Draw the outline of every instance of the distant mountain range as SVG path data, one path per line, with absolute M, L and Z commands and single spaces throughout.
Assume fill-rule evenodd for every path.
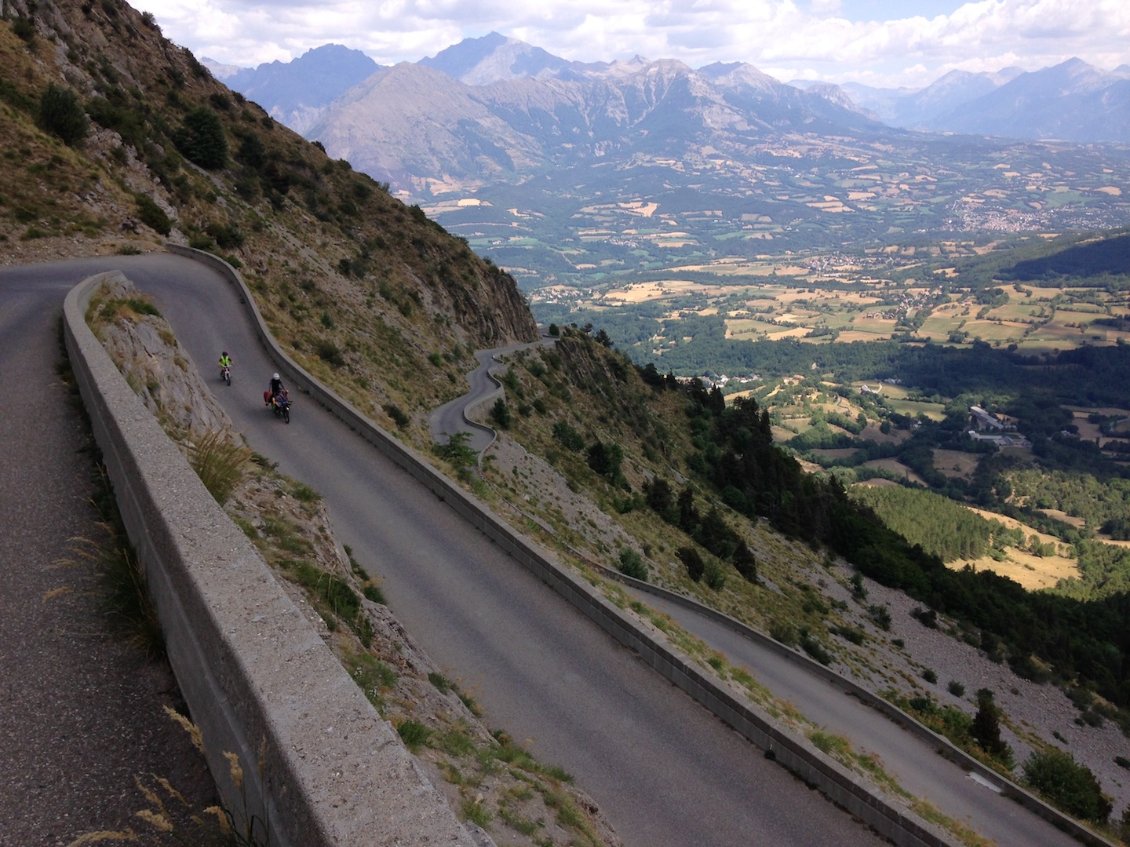
M 338 157 L 383 183 L 524 280 L 589 284 L 595 279 L 766 251 L 827 249 L 983 232 L 1050 232 L 1104 228 L 1130 224 L 1130 147 L 1093 141 L 1130 142 L 1130 102 L 1126 69 L 1106 74 L 1076 60 L 1035 73 L 951 74 L 917 92 L 777 81 L 747 63 L 714 64 L 696 69 L 671 59 L 574 63 L 522 42 L 494 34 L 461 42 L 419 62 L 380 67 L 358 51 L 327 44 L 295 60 L 239 71 L 209 65 L 226 83 Z
M 792 80 L 790 85 L 892 127 L 924 131 L 966 133 L 1019 139 L 1130 143 L 1130 65 L 1106 72 L 1075 58 L 1056 66 L 1028 73 L 1011 67 L 992 73 L 951 72 L 922 89 L 875 88 L 851 82 L 839 86 L 805 80 Z M 323 45 L 288 63 L 274 62 L 253 68 L 238 68 L 204 60 L 215 76 L 302 133 L 310 130 L 333 101 L 383 68 L 362 52 L 337 45 Z M 414 65 L 438 71 L 471 87 L 526 80 L 578 82 L 644 64 L 672 64 L 668 62 L 650 63 L 638 58 L 626 63 L 584 63 L 567 61 L 526 43 L 494 34 L 465 40 Z M 746 64 L 711 65 L 697 70 L 706 79 L 739 72 L 748 79 L 760 77 L 765 91 L 783 85 Z
M 419 196 L 452 184 L 469 185 L 528 176 L 556 163 L 664 156 L 681 158 L 714 148 L 745 160 L 751 145 L 797 133 L 882 133 L 885 127 L 852 106 L 840 92 L 818 89 L 810 91 L 781 83 L 746 64 L 714 65 L 695 70 L 675 60 L 586 63 L 569 62 L 526 44 L 494 34 L 462 42 L 420 62 L 386 67 L 369 66 L 359 53 L 335 45 L 316 49 L 288 64 L 274 63 L 249 71 L 223 72 L 226 83 L 357 168 Z
M 950 72 L 922 90 L 879 89 L 848 83 L 842 88 L 857 105 L 892 126 L 918 130 L 965 133 L 1033 140 L 1055 139 L 1082 143 L 1103 142 L 1130 143 L 1130 66 L 1123 65 L 1111 72 L 1102 71 L 1078 59 L 1071 59 L 1055 66 L 1027 73 L 1011 67 L 995 73 Z

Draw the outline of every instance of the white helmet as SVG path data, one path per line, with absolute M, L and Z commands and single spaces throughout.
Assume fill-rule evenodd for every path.
M 273 374 L 272 379 L 276 380 L 280 379 L 279 375 L 277 372 Z

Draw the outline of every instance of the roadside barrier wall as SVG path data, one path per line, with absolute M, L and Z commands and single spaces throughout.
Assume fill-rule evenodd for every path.
M 64 321 L 67 352 L 128 533 L 145 573 L 165 637 L 169 659 L 205 747 L 205 755 L 224 804 L 250 843 L 302 847 L 388 844 L 481 846 L 492 843 L 481 832 L 473 838 L 400 741 L 396 731 L 382 719 L 311 625 L 278 584 L 265 561 L 207 491 L 181 453 L 127 383 L 84 321 L 91 296 L 106 274 L 82 282 L 65 298 Z M 232 770 L 234 756 L 242 773 Z
M 935 752 L 978 777 L 1004 796 L 1013 800 L 1072 836 L 1081 843 L 1101 847 L 1114 847 L 1109 841 L 1096 835 L 1077 821 L 1065 815 L 1039 798 L 966 753 L 943 736 L 939 735 L 898 707 L 815 660 L 725 614 L 685 596 L 628 576 L 599 564 L 589 562 L 608 577 L 640 591 L 654 595 L 694 610 L 804 668 L 804 672 L 817 676 L 884 715 L 895 724 L 933 747 Z
M 260 338 L 284 376 L 368 441 L 485 535 L 623 645 L 637 652 L 649 665 L 791 771 L 901 847 L 955 845 L 956 837 L 895 803 L 857 784 L 852 774 L 801 737 L 782 731 L 765 712 L 731 694 L 711 675 L 647 633 L 572 571 L 557 566 L 550 556 L 501 521 L 486 506 L 436 470 L 422 456 L 387 433 L 290 359 L 270 334 L 242 277 L 228 264 L 214 255 L 176 245 L 168 245 L 169 251 L 201 261 L 223 274 L 239 291 Z M 1110 843 L 972 758 L 900 710 L 838 674 L 761 633 L 682 596 L 601 568 L 609 575 L 640 588 L 698 608 L 836 684 L 934 746 L 936 751 L 992 783 L 998 790 L 1086 844 L 1111 847 Z

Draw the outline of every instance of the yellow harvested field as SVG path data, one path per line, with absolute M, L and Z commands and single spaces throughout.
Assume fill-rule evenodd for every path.
M 810 330 L 806 327 L 795 327 L 797 328 L 769 333 L 769 340 L 777 340 L 785 338 L 803 338 Z
M 1006 548 L 1006 560 L 999 562 L 987 556 L 970 562 L 976 570 L 989 570 L 1012 579 L 1028 590 L 1052 587 L 1061 579 L 1070 579 L 1079 577 L 1078 562 L 1073 558 L 1060 555 L 1039 557 L 1013 548 Z M 969 507 L 974 512 L 989 520 L 994 520 L 1008 527 L 1021 529 L 1026 537 L 1036 536 L 1041 544 L 1055 545 L 1057 550 L 1064 551 L 1069 549 L 1053 536 L 1038 531 L 1019 521 L 990 511 Z M 951 567 L 962 567 L 966 562 L 953 563 Z
M 621 288 L 605 292 L 602 298 L 606 302 L 640 303 L 693 293 L 711 294 L 716 295 L 722 290 L 722 286 L 708 286 L 686 280 L 665 280 L 643 283 L 633 283 Z
M 1059 521 L 1078 528 L 1083 528 L 1086 524 L 1085 519 L 1075 516 L 1069 515 L 1061 510 L 1055 509 L 1039 509 L 1039 511 Z
M 890 338 L 892 333 L 891 330 L 883 330 L 857 329 L 855 330 L 841 331 L 837 337 L 837 341 L 847 343 L 858 341 L 867 341 L 886 340 Z
M 621 208 L 631 213 L 640 215 L 649 218 L 653 215 L 658 208 L 658 203 L 650 202 L 635 201 L 618 204 Z
M 988 570 L 1013 580 L 1029 591 L 1054 587 L 1060 580 L 1078 578 L 1079 570 L 1075 560 L 1058 556 L 1040 557 L 1010 548 L 1006 548 L 1007 560 L 999 561 L 986 557 L 969 562 L 977 571 Z M 967 562 L 949 563 L 955 569 L 961 569 Z

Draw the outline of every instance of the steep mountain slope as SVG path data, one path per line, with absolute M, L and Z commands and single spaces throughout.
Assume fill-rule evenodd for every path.
M 534 322 L 513 280 L 373 182 L 273 120 L 263 110 L 220 85 L 191 54 L 162 38 L 154 22 L 118 0 L 80 4 L 19 1 L 6 4 L 14 18 L 0 26 L 0 136 L 8 166 L 0 170 L 0 237 L 6 262 L 97 252 L 158 249 L 165 238 L 218 252 L 243 269 L 278 337 L 315 373 L 335 377 L 349 398 L 382 421 L 402 420 L 410 432 L 426 433 L 424 411 L 455 394 L 475 348 L 535 337 Z
M 334 103 L 309 132 L 336 155 L 346 159 L 360 170 L 400 185 L 410 184 L 422 188 L 445 185 L 450 178 L 483 180 L 509 175 L 532 166 L 542 155 L 535 141 L 514 130 L 498 117 L 472 88 L 455 81 L 440 72 L 417 65 L 405 63 L 378 72 Z
M 276 61 L 249 69 L 239 69 L 232 73 L 217 76 L 232 89 L 241 92 L 249 99 L 264 105 L 272 116 L 302 134 L 316 121 L 323 108 L 350 88 L 360 83 L 379 69 L 379 65 L 362 52 L 338 45 L 328 44 L 308 51 L 290 63 Z

